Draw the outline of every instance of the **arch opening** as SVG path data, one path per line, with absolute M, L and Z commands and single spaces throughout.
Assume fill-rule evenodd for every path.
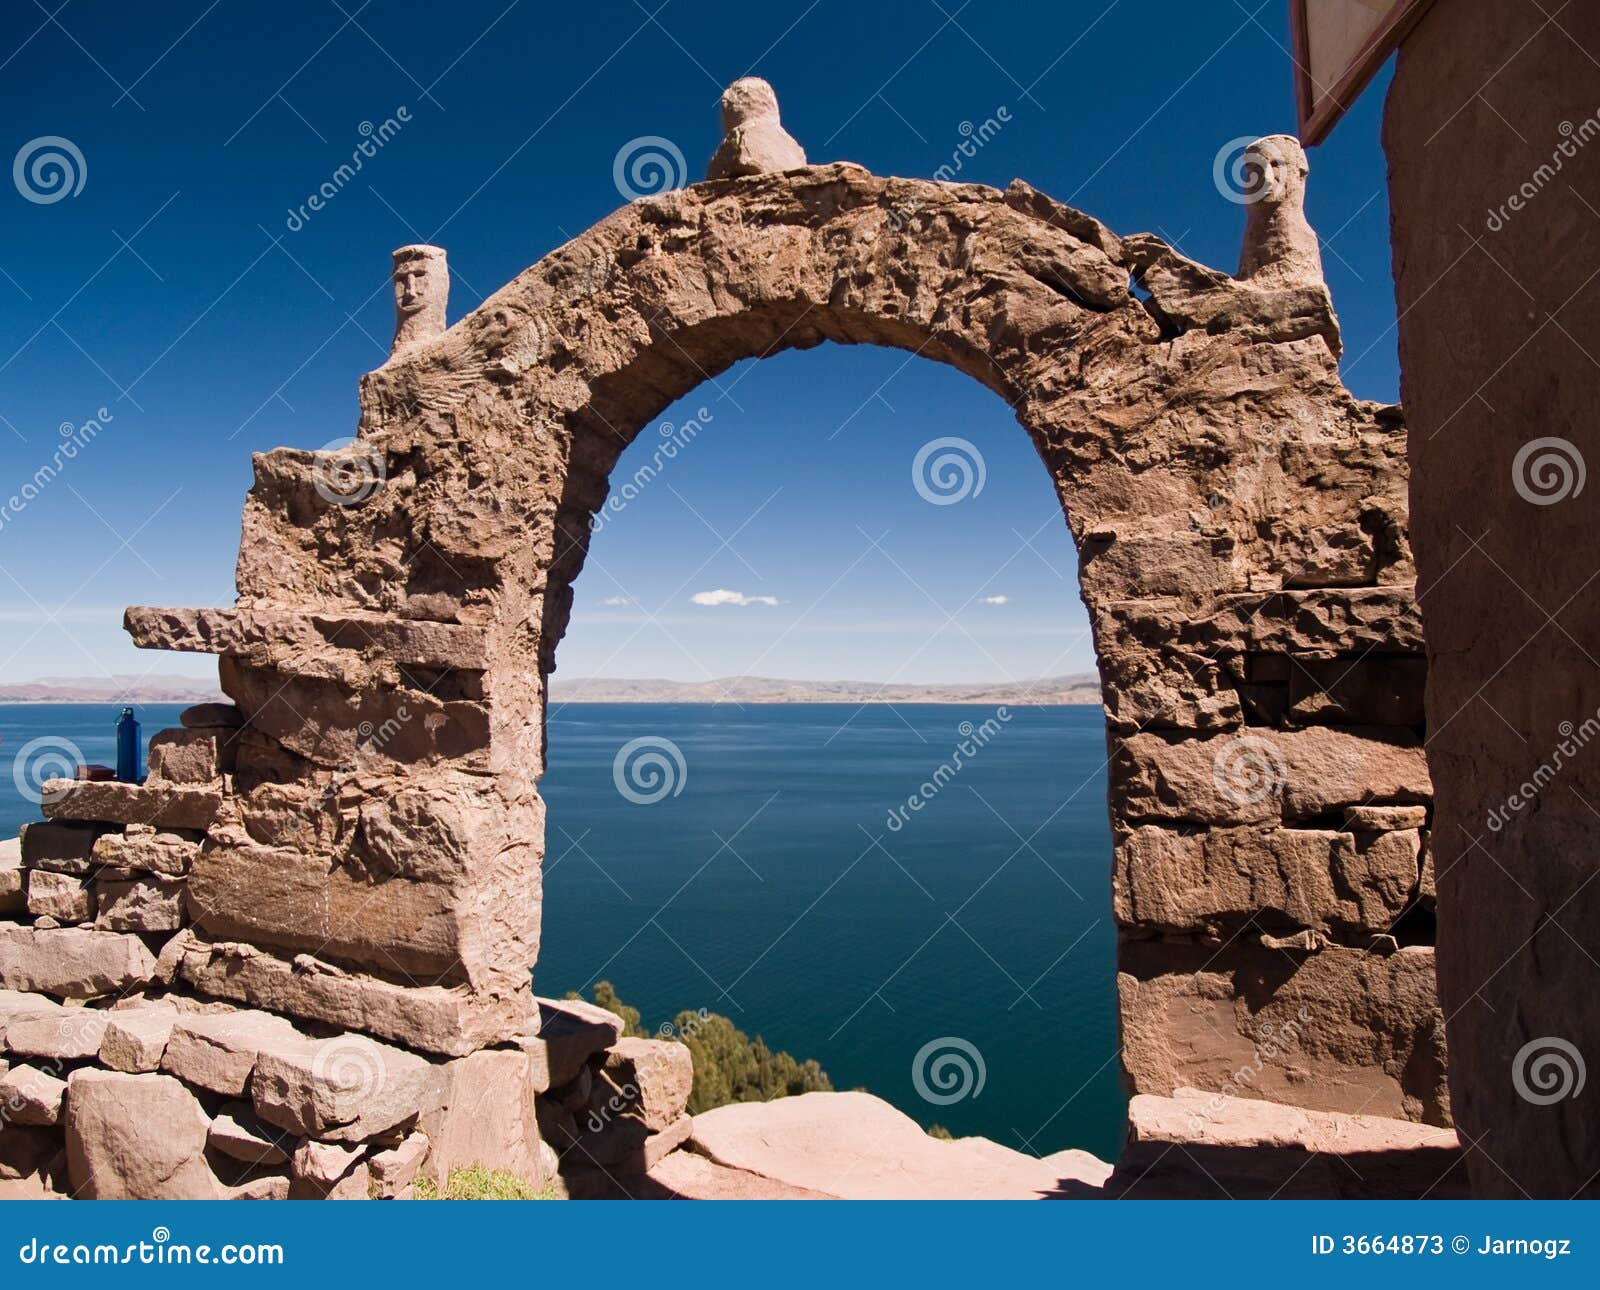
M 610 494 L 598 512 L 548 700 L 546 915 L 534 988 L 554 996 L 608 982 L 652 1023 L 680 1023 L 683 1009 L 707 1008 L 775 1049 L 818 1061 L 838 1088 L 865 1088 L 920 1122 L 1045 1153 L 1072 1147 L 1115 1158 L 1125 1115 L 1116 1058 L 1114 931 L 1105 885 L 1111 845 L 1105 810 L 1105 736 L 1093 654 L 1059 499 L 1007 406 L 966 378 L 900 349 L 830 347 L 761 359 L 696 388 L 637 435 L 614 467 Z M 983 1083 L 953 1094 L 929 1084 L 940 1040 L 981 1067 Z M 940 491 L 930 454 L 954 430 L 965 438 Z M 1059 1087 L 1085 1091 L 1062 1113 Z M 669 676 L 682 685 L 618 680 Z

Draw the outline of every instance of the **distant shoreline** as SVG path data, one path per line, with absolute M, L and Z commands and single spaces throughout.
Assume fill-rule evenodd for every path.
M 548 702 L 557 706 L 599 704 L 797 705 L 806 704 L 927 704 L 961 706 L 1098 706 L 1102 701 L 1098 675 L 1083 673 L 1012 682 L 936 683 L 918 684 L 853 680 L 819 681 L 736 675 L 699 681 L 675 681 L 662 678 L 578 678 L 555 680 L 549 687 Z M 229 701 L 219 690 L 202 684 L 188 689 L 184 677 L 54 677 L 0 685 L 0 706 L 197 704 Z

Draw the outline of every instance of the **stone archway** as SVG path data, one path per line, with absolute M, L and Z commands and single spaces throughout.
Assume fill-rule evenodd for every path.
M 221 653 L 223 686 L 244 716 L 231 783 L 193 857 L 187 890 L 194 923 L 170 957 L 183 988 L 376 1035 L 434 1055 L 462 1055 L 527 1033 L 539 933 L 544 689 L 610 471 L 631 438 L 671 402 L 741 359 L 830 341 L 892 346 L 955 366 L 1007 399 L 1054 480 L 1075 541 L 1105 691 L 1124 1068 L 1131 1091 L 1168 1093 L 1181 1086 L 1447 1124 L 1441 1020 L 1435 1003 L 1425 831 L 1430 792 L 1421 744 L 1422 648 L 1407 533 L 1404 429 L 1396 409 L 1354 400 L 1337 379 L 1338 332 L 1294 185 L 1251 209 L 1242 277 L 1195 265 L 1149 234 L 1124 237 L 1018 181 L 1005 191 L 877 176 L 842 163 L 717 180 L 632 203 L 534 265 L 441 335 L 403 322 L 395 357 L 362 380 L 360 433 L 351 448 L 260 454 L 246 511 L 233 610 L 130 609 L 127 623 L 138 645 Z

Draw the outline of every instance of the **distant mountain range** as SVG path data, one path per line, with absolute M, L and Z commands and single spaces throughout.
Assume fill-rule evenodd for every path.
M 890 684 L 861 681 L 812 681 L 740 676 L 691 683 L 656 679 L 557 678 L 551 684 L 552 703 L 641 702 L 694 703 L 935 703 L 983 705 L 1098 704 L 1101 700 L 1098 676 L 1085 672 L 1028 682 L 960 684 Z
M 0 703 L 96 703 L 119 704 L 185 703 L 222 701 L 223 697 L 217 685 L 202 679 L 173 675 L 118 674 L 104 677 L 47 677 L 21 683 L 0 683 Z
M 680 682 L 663 679 L 595 678 L 556 679 L 551 686 L 551 701 L 558 703 L 928 703 L 987 705 L 1099 704 L 1100 689 L 1097 675 L 1085 672 L 1028 682 L 959 684 L 888 684 L 865 681 L 817 681 L 741 676 L 697 682 Z M 196 703 L 224 700 L 217 687 L 203 680 L 173 675 L 115 675 L 108 677 L 47 677 L 28 682 L 0 684 L 0 703 L 98 703 L 117 704 Z

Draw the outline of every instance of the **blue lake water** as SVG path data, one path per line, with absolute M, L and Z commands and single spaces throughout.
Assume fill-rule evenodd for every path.
M 1114 1159 L 1125 1105 L 1118 1076 L 1103 721 L 1098 707 L 1016 708 L 950 776 L 934 776 L 993 709 L 937 705 L 617 705 L 567 705 L 551 712 L 543 941 L 533 978 L 540 993 L 558 995 L 608 978 L 652 1026 L 685 1009 L 706 1007 L 799 1057 L 816 1057 L 839 1088 L 865 1087 L 919 1120 L 1041 1153 L 1077 1146 Z M 115 705 L 0 706 L 0 823 L 8 833 L 37 813 L 16 791 L 11 759 L 27 741 L 48 734 L 72 740 L 87 760 L 111 762 Z M 623 746 L 637 739 L 671 742 L 658 767 L 677 789 L 652 802 L 632 802 L 618 790 L 613 765 Z M 930 1101 L 918 1091 L 916 1056 L 936 1039 L 972 1072 L 981 1061 L 982 1087 L 952 1102 Z M 146 736 L 176 720 L 178 705 L 141 708 Z M 928 1057 L 922 1086 L 937 1099 L 947 1096 Z M 661 793 L 661 781 L 623 779 L 638 797 Z M 899 806 L 904 824 L 891 832 L 887 820 Z

